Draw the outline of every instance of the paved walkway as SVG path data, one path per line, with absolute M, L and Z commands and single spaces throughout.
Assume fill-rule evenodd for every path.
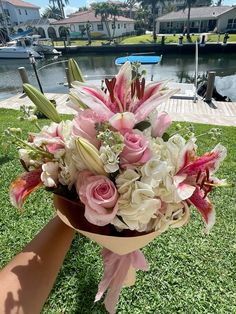
M 208 104 L 201 100 L 198 100 L 195 104 L 192 100 L 180 99 L 170 99 L 158 107 L 158 111 L 167 111 L 170 115 L 174 121 L 184 121 L 215 125 L 236 126 L 236 102 L 219 102 L 213 101 L 213 104 Z M 18 110 L 22 104 L 28 105 L 32 102 L 25 95 L 20 94 L 4 100 L 0 101 L 0 108 L 7 108 L 14 109 Z M 74 113 L 74 110 L 70 108 L 65 104 L 69 96 L 65 94 L 54 94 L 50 93 L 45 95 L 50 99 L 55 99 L 57 104 L 57 109 L 59 113 L 69 114 L 70 113 Z

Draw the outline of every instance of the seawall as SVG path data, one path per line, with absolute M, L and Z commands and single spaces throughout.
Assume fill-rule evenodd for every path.
M 176 44 L 147 44 L 113 45 L 91 46 L 67 46 L 69 47 L 56 46 L 55 48 L 60 51 L 64 54 L 68 54 L 81 53 L 81 54 L 88 53 L 104 54 L 104 53 L 108 54 L 112 54 L 139 53 L 154 52 L 158 54 L 176 53 L 183 54 L 195 54 L 195 43 L 186 43 L 182 45 Z M 199 53 L 203 54 L 216 53 L 236 53 L 236 43 L 229 43 L 225 45 L 221 44 L 213 43 L 207 43 L 203 46 L 199 44 Z

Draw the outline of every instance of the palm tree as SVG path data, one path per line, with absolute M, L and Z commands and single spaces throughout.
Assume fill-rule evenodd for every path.
M 116 17 L 120 16 L 121 15 L 121 11 L 117 5 L 115 4 L 111 4 L 110 8 L 110 12 L 113 22 L 112 21 L 113 27 L 112 41 L 114 39 L 116 26 Z
M 137 2 L 137 0 L 126 0 L 126 4 L 128 5 L 129 11 L 129 17 L 132 18 L 132 10 Z
M 111 6 L 110 4 L 105 2 L 100 2 L 102 3 L 95 3 L 90 6 L 95 10 L 95 16 L 101 15 L 101 22 L 104 23 L 107 30 L 107 32 L 109 40 L 109 41 L 113 40 L 111 38 L 111 33 L 109 25 L 109 17 L 111 14 Z
M 60 10 L 62 19 L 66 18 L 65 17 L 64 7 L 69 4 L 69 0 L 49 0 L 49 3 L 52 3 L 53 6 L 58 8 Z
M 165 0 L 137 0 L 141 3 L 142 7 L 151 7 L 152 15 L 152 22 L 153 36 L 153 40 L 155 41 L 157 40 L 156 29 L 156 19 L 158 11 L 158 4 L 162 4 L 164 5 Z
M 187 7 L 188 11 L 187 20 L 187 37 L 189 41 L 190 39 L 190 16 L 191 8 L 195 5 L 196 7 L 201 6 L 210 6 L 212 1 L 210 0 L 185 0 L 184 7 L 184 11 Z
M 43 18 L 52 18 L 58 20 L 62 19 L 61 11 L 60 11 L 57 6 L 56 8 L 54 5 L 49 5 L 45 10 L 42 15 Z
M 146 29 L 148 24 L 148 19 L 149 13 L 148 9 L 143 7 L 139 7 L 137 11 L 136 12 L 136 16 L 135 29 Z

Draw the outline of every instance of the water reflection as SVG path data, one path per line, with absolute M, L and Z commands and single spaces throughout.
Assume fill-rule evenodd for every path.
M 66 80 L 65 68 L 67 58 L 72 57 L 78 61 L 82 71 L 89 78 L 104 75 L 115 75 L 118 69 L 114 61 L 117 55 L 102 55 L 90 54 L 88 55 L 82 55 L 64 56 L 60 57 L 56 60 L 52 59 L 46 59 L 37 61 L 37 67 L 39 70 L 39 75 L 43 88 L 45 92 L 66 92 L 69 90 L 63 85 Z M 233 54 L 221 55 L 217 54 L 209 55 L 199 56 L 199 81 L 202 81 L 206 76 L 208 71 L 212 70 L 216 71 L 216 86 L 219 91 L 225 95 L 236 101 L 236 56 Z M 175 55 L 164 55 L 160 65 L 150 66 L 144 66 L 147 70 L 149 80 L 152 75 L 154 80 L 170 79 L 175 82 L 190 83 L 194 82 L 195 61 L 194 56 L 188 55 Z M 37 87 L 31 65 L 28 60 L 0 60 L 0 98 L 4 98 L 21 91 L 22 86 L 19 74 L 17 68 L 23 66 L 26 68 L 30 82 Z

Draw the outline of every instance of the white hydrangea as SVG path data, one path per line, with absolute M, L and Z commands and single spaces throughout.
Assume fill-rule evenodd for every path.
M 154 188 L 157 188 L 162 181 L 163 183 L 163 181 L 169 173 L 171 169 L 171 166 L 165 161 L 160 160 L 160 158 L 153 158 L 146 162 L 147 163 L 141 167 L 141 171 L 142 175 L 141 181 L 148 184 Z
M 106 146 L 101 146 L 99 151 L 100 155 L 100 157 L 104 165 L 104 168 L 107 173 L 113 173 L 119 170 L 119 158 L 118 154 L 114 153 L 111 148 L 112 147 Z
M 48 162 L 42 165 L 41 181 L 44 183 L 45 186 L 50 187 L 56 187 L 58 182 L 58 178 L 59 166 L 58 162 Z
M 71 149 L 67 149 L 64 157 L 59 163 L 60 168 L 59 177 L 59 182 L 63 185 L 67 185 L 70 190 L 76 180 L 78 175 L 78 171 L 76 167 L 76 163 L 73 161 L 72 154 L 73 151 Z
M 133 175 L 133 181 L 128 184 L 128 181 L 124 182 L 117 191 L 127 191 L 121 194 L 118 203 L 118 210 L 117 215 L 112 222 L 118 229 L 125 229 L 136 230 L 141 232 L 146 230 L 148 224 L 152 218 L 154 218 L 157 211 L 161 206 L 161 201 L 155 197 L 155 195 L 150 185 L 144 183 L 136 180 Z M 121 219 L 118 219 L 120 215 Z

